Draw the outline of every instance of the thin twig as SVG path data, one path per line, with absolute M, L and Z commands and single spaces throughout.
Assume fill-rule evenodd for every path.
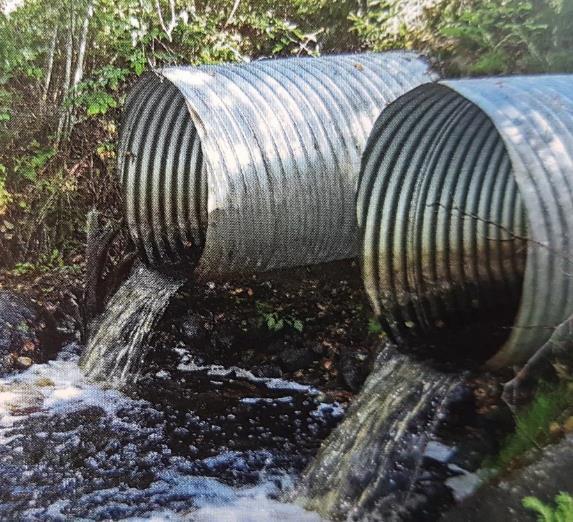
M 177 17 L 175 9 L 175 5 L 174 0 L 169 0 L 170 11 L 171 19 L 168 26 L 165 23 L 161 7 L 159 0 L 155 0 L 156 8 L 158 16 L 159 22 L 161 26 L 169 41 L 172 42 L 172 33 L 175 28 L 177 24 Z
M 546 244 L 526 236 L 522 236 L 502 225 L 498 223 L 466 211 L 455 205 L 449 207 L 439 202 L 426 204 L 429 207 L 440 207 L 446 210 L 454 210 L 458 212 L 463 216 L 468 217 L 489 225 L 496 227 L 510 235 L 512 238 L 534 244 L 563 259 L 573 264 L 573 258 L 567 256 L 561 251 L 555 249 Z
M 227 27 L 231 22 L 233 19 L 240 4 L 240 0 L 235 0 L 234 4 L 230 13 L 223 27 Z

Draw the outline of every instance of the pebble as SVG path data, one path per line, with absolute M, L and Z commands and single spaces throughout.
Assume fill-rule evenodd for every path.
M 549 425 L 549 432 L 551 436 L 556 436 L 561 434 L 561 425 L 557 422 L 551 422 Z
M 424 452 L 424 456 L 439 462 L 443 463 L 447 463 L 451 458 L 454 455 L 455 449 L 448 446 L 437 441 L 429 441 L 426 447 Z
M 30 357 L 24 356 L 19 356 L 16 361 L 19 367 L 24 369 L 27 368 L 31 367 L 33 363 L 33 361 Z
M 567 433 L 573 433 L 573 416 L 571 416 L 564 422 L 563 426 L 563 430 Z
M 458 502 L 469 496 L 476 491 L 483 481 L 482 477 L 475 473 L 471 473 L 453 464 L 449 464 L 449 469 L 460 473 L 461 474 L 450 478 L 445 481 L 446 486 L 450 488 L 454 497 Z

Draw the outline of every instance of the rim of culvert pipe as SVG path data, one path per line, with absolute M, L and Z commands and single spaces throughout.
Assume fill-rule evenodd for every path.
M 207 217 L 201 213 L 206 192 L 202 184 L 205 180 L 200 142 L 196 128 L 189 115 L 184 98 L 176 87 L 157 70 L 144 74 L 129 91 L 120 127 L 117 166 L 122 188 L 124 211 L 130 236 L 141 258 L 149 265 L 156 266 L 154 259 L 161 257 L 169 260 L 171 267 L 177 266 L 191 255 L 196 259 L 200 257 L 203 247 Z M 190 184 L 191 176 L 184 176 L 185 171 L 199 171 L 199 191 L 196 184 Z M 165 191 L 165 198 L 161 201 L 147 201 L 154 190 Z M 163 176 L 157 177 L 158 169 L 168 169 L 173 172 L 168 184 Z M 195 214 L 195 220 L 191 224 L 185 216 Z M 176 203 L 169 206 L 169 198 L 172 193 Z M 160 121 L 165 121 L 165 131 L 161 132 Z M 159 247 L 155 236 L 160 236 L 162 240 Z M 152 219 L 150 213 L 156 218 L 159 214 L 163 219 Z
M 495 368 L 525 362 L 550 336 L 554 328 L 573 313 L 573 75 L 538 75 L 495 78 L 448 80 L 420 86 L 390 104 L 380 117 L 380 121 L 401 110 L 414 112 L 416 106 L 422 107 L 432 94 L 444 89 L 453 94 L 451 101 L 466 100 L 489 120 L 502 143 L 511 163 L 511 171 L 525 209 L 527 224 L 527 251 L 518 310 L 507 340 L 486 364 Z M 380 180 L 385 175 L 368 164 L 377 141 L 383 133 L 382 124 L 376 123 L 364 155 L 358 199 L 358 220 L 365 237 L 363 248 L 365 286 L 377 314 L 389 310 L 388 304 L 383 308 L 382 301 L 397 303 L 400 297 L 383 294 L 384 290 L 374 283 L 376 279 L 368 267 L 369 255 L 374 256 L 374 247 L 367 244 L 376 225 L 380 226 L 383 218 L 367 212 L 366 190 L 371 190 L 377 173 Z M 401 145 L 398 126 L 394 129 L 386 128 L 395 141 L 385 151 L 385 156 L 390 158 L 393 146 Z M 446 111 L 448 107 L 440 107 L 438 97 L 424 109 L 438 119 L 440 111 Z M 397 317 L 403 319 L 402 315 L 390 311 L 389 324 Z M 400 178 L 402 193 L 409 189 L 404 179 Z M 372 198 L 371 206 L 389 202 L 377 202 Z M 385 187 L 398 181 L 387 180 Z M 452 118 L 456 117 L 456 109 L 452 109 Z M 414 297 L 421 303 L 421 294 Z M 375 190 L 380 190 L 381 180 Z M 418 138 L 422 144 L 423 136 Z M 376 255 L 381 256 L 379 248 Z
M 437 78 L 426 58 L 415 52 L 396 51 L 387 53 L 372 53 L 262 60 L 251 63 L 164 68 L 156 81 L 175 86 L 186 103 L 185 115 L 192 123 L 202 147 L 206 173 L 201 170 L 205 187 L 204 212 L 196 212 L 205 219 L 204 231 L 198 230 L 191 242 L 203 248 L 194 277 L 221 277 L 240 272 L 266 271 L 357 257 L 359 249 L 355 210 L 355 194 L 362 152 L 375 120 L 382 108 L 408 90 Z M 136 91 L 127 106 L 118 155 L 119 172 L 129 167 L 127 142 L 138 119 L 140 108 Z M 151 227 L 134 229 L 127 213 L 132 239 L 147 244 L 147 258 L 164 260 L 149 249 L 156 248 L 153 237 L 162 234 L 160 223 L 150 218 Z M 129 176 L 123 175 L 124 194 L 129 189 L 126 207 L 136 190 L 127 188 Z M 142 202 L 150 216 L 158 203 L 148 198 Z M 159 187 L 159 181 L 150 174 L 146 179 L 150 187 Z M 149 76 L 133 88 L 144 89 Z M 177 223 L 184 236 L 186 223 Z M 155 141 L 163 144 L 160 134 Z

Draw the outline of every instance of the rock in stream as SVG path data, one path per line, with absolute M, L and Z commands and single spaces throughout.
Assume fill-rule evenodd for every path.
M 6 291 L 0 291 L 0 375 L 18 369 L 25 369 L 32 365 L 35 361 L 44 360 L 50 355 L 54 348 L 58 338 L 53 321 L 30 300 L 20 295 Z

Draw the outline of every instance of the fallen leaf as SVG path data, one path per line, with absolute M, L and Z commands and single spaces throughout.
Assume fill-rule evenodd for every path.
M 22 346 L 22 350 L 26 352 L 35 351 L 36 347 L 34 342 L 30 340 L 26 340 Z

